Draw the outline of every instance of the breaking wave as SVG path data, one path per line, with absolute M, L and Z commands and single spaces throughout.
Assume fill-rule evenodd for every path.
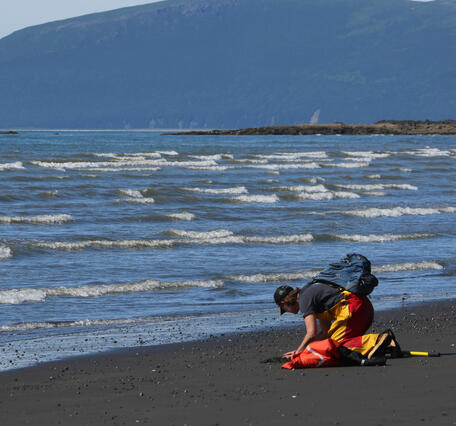
M 26 217 L 20 216 L 0 216 L 0 224 L 30 223 L 39 224 L 60 224 L 71 221 L 74 221 L 74 218 L 72 216 L 65 214 L 58 215 L 42 215 Z
M 283 282 L 307 280 L 313 279 L 320 271 L 320 269 L 310 269 L 306 270 L 285 272 L 277 272 L 259 273 L 248 275 L 235 275 L 222 277 L 223 279 L 250 283 L 258 283 Z M 407 262 L 395 264 L 390 264 L 371 267 L 374 274 L 383 273 L 406 272 L 422 270 L 442 270 L 443 266 L 435 261 L 424 261 L 420 262 Z
M 358 190 L 366 190 L 370 191 L 374 190 L 393 189 L 416 190 L 418 190 L 418 187 L 412 185 L 406 184 L 367 184 L 363 185 L 359 184 L 335 184 L 336 187 L 347 189 Z
M 126 318 L 122 319 L 91 320 L 63 321 L 35 322 L 23 323 L 9 324 L 0 326 L 0 332 L 29 331 L 29 330 L 46 329 L 70 327 L 87 327 L 92 326 L 115 325 L 130 324 L 142 322 L 148 322 L 154 320 L 151 318 Z
M 10 248 L 9 247 L 0 245 L 0 260 L 12 257 L 12 252 Z
M 119 195 L 136 198 L 143 198 L 143 197 L 142 193 L 138 190 L 133 190 L 128 189 L 124 190 L 118 190 L 117 192 Z
M 168 248 L 173 246 L 177 242 L 173 240 L 123 240 L 119 241 L 99 240 L 90 240 L 86 241 L 64 242 L 43 242 L 33 243 L 32 246 L 46 249 L 70 251 L 75 250 L 81 250 L 89 248 L 120 248 L 129 249 L 152 248 Z
M 300 200 L 331 200 L 335 198 L 348 199 L 356 199 L 361 197 L 357 194 L 352 192 L 338 191 L 330 191 L 326 192 L 306 193 L 299 193 L 295 196 Z
M 382 242 L 393 241 L 406 240 L 427 238 L 431 238 L 435 236 L 435 234 L 418 233 L 414 234 L 394 234 L 372 235 L 374 234 L 366 235 L 358 235 L 356 234 L 352 235 L 344 234 L 338 235 L 334 235 L 335 238 L 340 239 L 345 241 L 362 242 Z
M 144 292 L 172 288 L 203 287 L 213 288 L 223 286 L 223 281 L 216 280 L 198 281 L 168 282 L 164 282 L 153 280 L 145 280 L 143 281 L 117 284 L 99 285 L 89 285 L 69 287 L 62 286 L 32 289 L 13 289 L 0 291 L 0 304 L 20 304 L 26 302 L 42 302 L 51 297 L 72 297 L 83 298 L 104 296 L 110 294 L 118 294 Z
M 24 169 L 23 163 L 19 161 L 11 163 L 6 163 L 0 164 L 0 171 L 6 170 L 19 169 Z
M 233 232 L 227 230 L 221 229 L 205 232 L 186 231 L 182 230 L 175 229 L 171 229 L 164 232 L 170 235 L 183 238 L 198 239 L 204 239 L 221 238 L 231 236 L 233 235 Z
M 194 219 L 195 217 L 195 215 L 191 213 L 185 212 L 178 212 L 180 213 L 175 213 L 165 214 L 165 216 L 173 219 L 184 220 L 185 220 L 189 221 Z
M 398 207 L 389 209 L 381 208 L 370 208 L 362 210 L 345 211 L 340 213 L 343 213 L 349 215 L 368 218 L 383 217 L 397 217 L 405 215 L 430 215 L 444 213 L 456 213 L 456 207 L 432 208 L 420 208 Z
M 324 185 L 320 184 L 316 185 L 304 185 L 284 186 L 280 186 L 273 189 L 285 191 L 302 192 L 316 193 L 323 192 L 328 192 L 328 190 Z
M 155 202 L 154 198 L 150 197 L 144 197 L 140 190 L 133 190 L 127 189 L 125 190 L 117 190 L 118 194 L 127 197 L 120 200 L 118 201 L 132 202 L 136 203 L 151 204 Z
M 199 193 L 214 194 L 244 194 L 248 193 L 248 190 L 243 186 L 239 186 L 237 187 L 220 189 L 206 188 L 182 188 L 186 191 Z
M 326 167 L 345 168 L 359 168 L 368 167 L 371 163 L 367 161 L 354 161 L 352 162 L 331 163 L 327 163 L 323 165 Z
M 230 231 L 222 229 L 205 232 L 187 231 L 175 229 L 171 229 L 163 232 L 169 235 L 180 239 L 132 240 L 121 240 L 117 241 L 105 240 L 95 240 L 64 242 L 41 242 L 31 243 L 30 246 L 40 248 L 65 251 L 82 250 L 90 248 L 110 249 L 114 248 L 131 249 L 168 248 L 181 244 L 190 245 L 206 244 L 210 245 L 229 244 L 292 244 L 307 243 L 313 241 L 314 237 L 310 233 L 270 236 L 255 236 L 235 235 Z
M 403 272 L 419 270 L 441 270 L 445 268 L 439 263 L 434 261 L 423 261 L 421 262 L 407 262 L 395 264 L 378 266 L 372 268 L 373 273 Z
M 279 198 L 274 194 L 270 195 L 243 195 L 236 197 L 231 198 L 229 199 L 236 202 L 247 203 L 275 203 L 279 201 Z

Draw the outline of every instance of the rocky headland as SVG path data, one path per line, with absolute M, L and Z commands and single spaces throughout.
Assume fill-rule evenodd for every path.
M 18 134 L 18 132 L 16 131 L 0 131 L 0 134 Z
M 431 121 L 427 120 L 423 121 L 401 120 L 383 120 L 372 124 L 348 124 L 340 122 L 336 122 L 331 124 L 305 124 L 257 127 L 238 129 L 212 130 L 205 131 L 201 130 L 189 131 L 174 133 L 166 133 L 176 135 L 309 135 L 322 134 L 327 135 L 336 134 L 359 135 L 381 134 L 392 135 L 428 135 L 432 134 L 447 135 L 456 134 L 456 120 Z

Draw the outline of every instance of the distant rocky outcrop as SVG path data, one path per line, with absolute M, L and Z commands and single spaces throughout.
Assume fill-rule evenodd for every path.
M 456 134 L 456 120 L 431 121 L 395 120 L 384 120 L 371 124 L 347 124 L 339 122 L 328 124 L 303 124 L 287 126 L 276 126 L 256 127 L 240 129 L 215 130 L 205 131 L 191 131 L 166 134 L 189 135 L 311 135 L 320 134 L 329 135 L 334 134 L 357 135 L 382 134 L 393 135 L 428 135 L 432 134 L 447 135 L 451 135 Z
M 18 134 L 18 132 L 16 131 L 0 131 L 0 134 Z

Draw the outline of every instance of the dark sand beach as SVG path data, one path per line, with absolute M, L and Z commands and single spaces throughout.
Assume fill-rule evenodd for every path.
M 225 335 L 208 341 L 153 347 L 143 347 L 43 364 L 35 367 L 1 373 L 0 405 L 2 425 L 103 425 L 132 425 L 136 424 L 175 425 L 364 425 L 418 424 L 456 425 L 456 304 L 453 300 L 416 306 L 409 305 L 399 310 L 378 313 L 372 330 L 394 329 L 403 349 L 440 351 L 441 358 L 414 358 L 390 359 L 385 367 L 340 367 L 289 371 L 280 369 L 280 364 L 264 364 L 259 361 L 295 348 L 304 329 L 285 328 L 235 335 Z

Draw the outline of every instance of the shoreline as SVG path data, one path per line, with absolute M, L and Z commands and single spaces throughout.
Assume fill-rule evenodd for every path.
M 249 424 L 256 425 L 303 424 L 303 415 L 307 424 L 388 424 L 392 421 L 403 424 L 429 423 L 443 425 L 456 423 L 456 408 L 453 401 L 455 387 L 452 372 L 456 364 L 456 304 L 454 299 L 411 306 L 377 313 L 372 331 L 382 331 L 387 328 L 393 329 L 403 349 L 442 352 L 441 358 L 409 358 L 388 360 L 386 367 L 340 367 L 290 371 L 280 370 L 280 364 L 261 364 L 261 360 L 279 355 L 296 345 L 303 333 L 303 325 L 272 327 L 265 330 L 230 334 L 205 340 L 156 346 L 130 348 L 45 363 L 31 367 L 3 372 L 0 393 L 5 424 L 103 424 L 218 425 Z
M 338 122 L 330 124 L 305 124 L 273 126 L 256 127 L 237 129 L 214 130 L 204 131 L 199 130 L 166 133 L 163 135 L 244 135 L 248 136 L 269 135 L 378 135 L 452 135 L 456 134 L 456 120 L 451 120 L 433 121 L 427 120 L 423 121 L 403 120 L 383 120 L 372 124 L 349 124 Z
M 148 321 L 129 321 L 109 326 L 74 325 L 67 330 L 59 328 L 29 330 L 25 328 L 17 331 L 11 330 L 0 343 L 4 347 L 0 354 L 0 373 L 35 367 L 53 362 L 69 360 L 80 357 L 87 357 L 101 355 L 113 352 L 141 348 L 159 348 L 169 345 L 194 343 L 230 336 L 281 329 L 299 326 L 303 320 L 298 316 L 278 317 L 276 309 L 271 307 L 249 311 L 237 311 L 168 317 L 150 317 Z M 449 295 L 445 298 L 423 299 L 403 298 L 395 303 L 373 303 L 377 314 L 383 316 L 385 312 L 393 315 L 406 309 L 440 303 L 456 303 L 456 297 Z

